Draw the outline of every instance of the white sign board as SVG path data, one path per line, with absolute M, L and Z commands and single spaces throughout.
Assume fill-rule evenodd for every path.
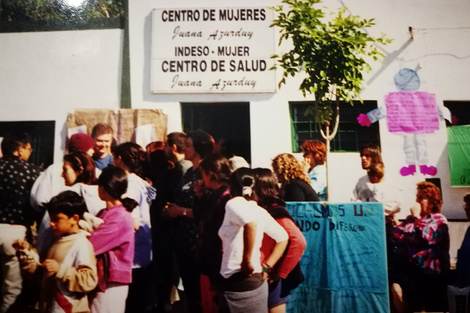
M 218 8 L 200 9 L 157 9 L 153 11 L 151 75 L 151 93 L 255 93 L 272 92 L 276 91 L 275 71 L 269 69 L 274 65 L 274 61 L 270 58 L 274 53 L 274 29 L 269 27 L 273 19 L 273 11 L 266 8 Z

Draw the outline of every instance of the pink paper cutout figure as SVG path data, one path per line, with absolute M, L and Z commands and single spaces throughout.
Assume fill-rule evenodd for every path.
M 437 168 L 429 164 L 427 150 L 427 146 L 424 135 L 432 133 L 439 129 L 439 121 L 440 111 L 436 104 L 435 95 L 425 92 L 412 91 L 408 92 L 403 91 L 401 92 L 392 92 L 386 95 L 385 100 L 385 106 L 371 111 L 366 114 L 359 114 L 357 120 L 360 125 L 368 127 L 382 118 L 387 117 L 387 125 L 390 132 L 404 135 L 404 141 L 405 165 L 399 170 L 402 176 L 414 175 L 416 172 L 416 163 L 418 163 L 420 172 L 424 175 L 436 176 L 437 172 Z

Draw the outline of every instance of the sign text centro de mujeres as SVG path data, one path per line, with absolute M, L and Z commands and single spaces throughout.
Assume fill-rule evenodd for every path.
M 151 77 L 151 93 L 253 93 L 274 92 L 276 88 L 275 72 L 270 70 L 275 61 L 270 58 L 274 53 L 275 46 L 274 39 L 274 29 L 269 27 L 273 18 L 273 11 L 267 8 L 212 8 L 208 9 L 157 9 L 153 10 L 152 41 Z

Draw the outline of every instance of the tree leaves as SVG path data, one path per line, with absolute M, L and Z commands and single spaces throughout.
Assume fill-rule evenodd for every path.
M 86 20 L 96 18 L 111 18 L 123 16 L 125 11 L 123 0 L 88 0 L 84 1 L 78 6 L 70 5 L 68 1 L 64 0 L 57 1 L 53 0 L 2 0 L 0 14 L 2 20 L 18 20 L 31 21 L 54 20 L 72 21 L 77 20 Z
M 315 8 L 322 2 L 318 0 L 282 0 L 283 4 L 287 5 L 289 11 L 285 11 L 283 5 L 276 6 L 272 8 L 278 15 L 271 25 L 279 29 L 280 35 L 279 45 L 286 40 L 290 40 L 293 48 L 285 53 L 273 56 L 277 60 L 277 64 L 283 69 L 283 77 L 279 83 L 279 87 L 286 83 L 286 78 L 301 73 L 306 75 L 299 88 L 304 96 L 312 93 L 315 97 L 315 106 L 306 111 L 315 115 L 315 119 L 322 123 L 331 120 L 333 114 L 332 101 L 339 99 L 352 103 L 352 100 L 359 97 L 363 81 L 363 72 L 367 72 L 372 69 L 363 57 L 371 57 L 374 62 L 384 57 L 377 49 L 376 45 L 384 45 L 391 42 L 385 35 L 375 38 L 369 35 L 366 29 L 375 25 L 375 19 L 364 19 L 348 14 L 344 7 L 330 14 L 329 19 L 325 19 L 325 8 Z

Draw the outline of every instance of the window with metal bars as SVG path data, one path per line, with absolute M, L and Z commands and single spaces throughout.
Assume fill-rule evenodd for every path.
M 340 118 L 338 132 L 334 139 L 330 143 L 332 152 L 359 152 L 360 147 L 366 143 L 374 143 L 380 145 L 379 125 L 376 122 L 369 127 L 360 126 L 357 121 L 358 114 L 365 114 L 370 111 L 377 108 L 377 101 L 354 101 L 354 106 L 347 103 L 340 103 Z M 319 128 L 319 124 L 315 122 L 312 116 L 305 116 L 306 109 L 313 102 L 303 101 L 289 102 L 290 110 L 292 140 L 292 149 L 294 153 L 301 152 L 300 146 L 306 140 L 316 140 L 325 141 L 322 137 Z

